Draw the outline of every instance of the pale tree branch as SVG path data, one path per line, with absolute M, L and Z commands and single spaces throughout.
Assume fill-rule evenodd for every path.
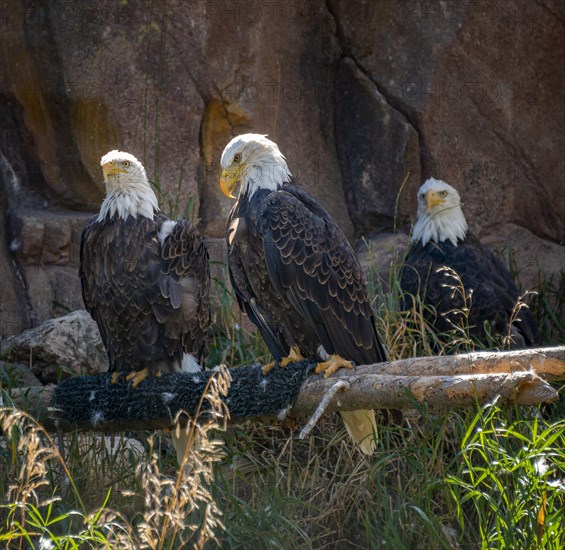
M 299 435 L 300 440 L 306 438 L 310 433 L 320 418 L 326 410 L 337 392 L 341 390 L 350 390 L 350 384 L 344 380 L 339 380 L 333 384 L 324 395 L 318 406 L 307 423 L 302 429 Z

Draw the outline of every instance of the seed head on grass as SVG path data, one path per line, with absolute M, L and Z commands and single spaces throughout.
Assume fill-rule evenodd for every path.
M 30 502 L 36 505 L 41 505 L 40 489 L 47 484 L 46 475 L 48 467 L 48 463 L 56 458 L 56 454 L 52 448 L 43 446 L 41 439 L 41 431 L 27 414 L 21 411 L 6 408 L 0 411 L 0 425 L 9 438 L 10 442 L 11 461 L 14 467 L 12 482 L 8 487 L 6 499 L 21 503 L 24 511 L 26 503 Z
M 103 503 L 93 511 L 87 510 L 67 464 L 50 435 L 26 413 L 10 407 L 0 409 L 0 430 L 6 435 L 7 443 L 3 458 L 9 458 L 10 470 L 7 474 L 10 481 L 6 494 L 7 504 L 0 504 L 0 548 L 18 547 L 21 540 L 47 548 L 74 547 L 81 542 L 108 548 L 125 549 L 149 548 L 154 549 L 191 547 L 202 548 L 208 540 L 217 540 L 217 534 L 223 527 L 220 510 L 210 492 L 210 487 L 213 482 L 213 465 L 223 457 L 223 442 L 213 437 L 216 430 L 224 430 L 229 414 L 223 399 L 229 390 L 231 377 L 227 368 L 219 366 L 210 378 L 202 397 L 195 417 L 181 427 L 181 414 L 177 419 L 176 430 L 186 430 L 190 443 L 184 458 L 184 466 L 174 478 L 168 477 L 161 471 L 151 437 L 148 463 L 141 460 L 136 468 L 144 501 L 141 520 L 130 519 L 110 507 L 111 490 L 108 490 Z M 100 453 L 100 445 L 95 441 L 91 449 L 77 444 L 68 459 L 80 461 L 92 451 Z M 98 472 L 101 477 L 98 481 L 89 478 L 91 483 L 107 483 L 106 476 L 112 472 L 102 468 Z M 78 512 L 69 508 L 67 494 L 70 486 L 73 500 L 78 503 Z M 121 496 L 133 499 L 138 495 L 133 491 L 124 491 Z M 113 473 L 118 476 L 124 476 L 118 471 Z M 125 468 L 130 464 L 123 462 Z
M 470 334 L 472 328 L 469 323 L 470 312 L 473 302 L 473 288 L 467 291 L 461 278 L 455 270 L 446 266 L 437 269 L 438 273 L 443 272 L 449 281 L 440 286 L 451 290 L 451 299 L 461 303 L 460 308 L 455 308 L 443 314 L 447 322 L 451 325 L 452 329 L 448 331 L 452 336 L 450 343 L 454 350 L 475 351 L 475 344 Z
M 48 548 L 63 547 L 75 547 L 80 543 L 112 543 L 114 548 L 124 548 L 121 542 L 128 531 L 127 527 L 118 527 L 116 523 L 117 514 L 108 509 L 88 514 L 69 470 L 58 448 L 48 433 L 29 414 L 12 407 L 0 408 L 0 429 L 5 435 L 10 455 L 10 464 L 5 473 L 10 481 L 6 494 L 6 503 L 0 504 L 0 521 L 3 527 L 0 531 L 0 542 L 3 548 L 21 548 L 22 541 Z M 79 509 L 55 513 L 56 508 L 62 504 L 61 491 L 69 488 Z M 71 524 L 75 527 L 75 533 L 65 533 Z M 57 486 L 52 483 L 52 479 L 58 479 Z
M 519 296 L 514 307 L 509 320 L 507 332 L 503 336 L 502 340 L 503 346 L 507 349 L 511 349 L 515 342 L 515 338 L 513 332 L 513 328 L 515 323 L 520 321 L 520 312 L 525 309 L 529 309 L 529 307 L 525 300 L 526 296 L 531 295 L 535 295 L 538 293 L 534 291 L 527 291 Z
M 223 458 L 223 441 L 214 438 L 215 430 L 225 430 L 229 416 L 229 412 L 223 399 L 227 395 L 231 382 L 231 376 L 228 369 L 223 365 L 216 368 L 216 372 L 210 378 L 204 391 L 194 418 L 188 420 L 182 412 L 177 415 L 175 429 L 177 437 L 182 431 L 188 440 L 176 479 L 166 478 L 161 474 L 156 453 L 150 439 L 150 459 L 148 464 L 140 464 L 138 468 L 145 496 L 145 509 L 142 522 L 138 526 L 142 547 L 154 550 L 165 548 L 182 548 L 190 544 L 195 548 L 203 548 L 208 540 L 218 541 L 216 534 L 224 528 L 221 518 L 222 513 L 212 495 L 210 487 L 214 481 L 213 466 Z

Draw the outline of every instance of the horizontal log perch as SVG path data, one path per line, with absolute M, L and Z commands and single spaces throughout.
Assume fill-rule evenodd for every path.
M 232 420 L 254 418 L 270 421 L 277 415 L 301 416 L 310 415 L 338 380 L 343 380 L 345 389 L 336 393 L 327 406 L 327 411 L 373 408 L 413 408 L 415 400 L 435 408 L 460 407 L 486 403 L 498 397 L 500 403 L 525 405 L 553 401 L 558 398 L 557 392 L 546 380 L 565 380 L 565 347 L 509 352 L 488 352 L 440 357 L 414 358 L 341 370 L 329 378 L 311 375 L 315 364 L 304 361 L 273 369 L 264 376 L 260 365 L 230 369 L 232 383 L 226 400 Z M 89 376 L 70 378 L 57 385 L 13 390 L 10 398 L 16 406 L 27 411 L 48 429 L 78 430 L 93 430 L 109 432 L 169 428 L 178 410 L 194 414 L 204 388 L 213 371 L 197 374 L 174 374 L 148 379 L 135 389 L 128 383 L 112 384 L 109 376 Z
M 429 376 L 439 375 L 476 374 L 505 373 L 533 370 L 537 375 L 548 381 L 565 379 L 565 346 L 534 349 L 517 350 L 510 352 L 497 352 L 487 351 L 456 355 L 417 357 L 377 364 L 356 367 L 356 371 L 361 374 L 367 371 L 374 374 Z

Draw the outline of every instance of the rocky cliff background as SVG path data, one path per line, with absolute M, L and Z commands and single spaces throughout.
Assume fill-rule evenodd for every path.
M 143 162 L 159 193 L 164 210 L 175 215 L 189 214 L 211 241 L 213 253 L 220 258 L 225 220 L 231 205 L 218 189 L 219 156 L 231 136 L 248 131 L 266 133 L 281 146 L 294 175 L 329 209 L 352 240 L 367 239 L 386 244 L 401 242 L 415 214 L 415 192 L 425 177 L 446 179 L 462 193 L 466 215 L 475 234 L 504 254 L 511 250 L 523 287 L 533 289 L 538 278 L 565 269 L 565 62 L 565 3 L 559 0 L 504 0 L 254 1 L 212 0 L 207 2 L 118 0 L 1 0 L 0 5 L 0 202 L 0 334 L 6 337 L 58 314 L 83 307 L 77 271 L 80 234 L 85 222 L 104 197 L 99 158 L 114 147 L 132 152 Z

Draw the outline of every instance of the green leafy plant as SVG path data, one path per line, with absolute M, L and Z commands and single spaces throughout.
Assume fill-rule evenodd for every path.
M 97 438 L 87 446 L 76 440 L 65 446 L 69 455 L 63 459 L 59 446 L 44 429 L 25 413 L 12 406 L 0 408 L 0 428 L 5 435 L 6 446 L 2 451 L 3 502 L 0 506 L 0 544 L 3 549 L 22 548 L 22 540 L 35 548 L 78 548 L 85 544 L 89 547 L 167 549 L 184 547 L 189 544 L 195 548 L 203 548 L 207 541 L 217 540 L 217 533 L 222 530 L 221 513 L 210 493 L 214 465 L 223 455 L 221 443 L 211 436 L 216 430 L 223 427 L 217 422 L 228 417 L 221 397 L 226 395 L 231 379 L 228 369 L 220 367 L 211 378 L 200 403 L 206 400 L 209 406 L 205 416 L 196 415 L 197 422 L 190 422 L 183 427 L 177 418 L 176 431 L 186 430 L 189 442 L 182 466 L 171 476 L 163 472 L 158 454 L 151 437 L 147 451 L 118 461 L 115 447 L 100 449 Z M 112 487 L 117 487 L 123 499 L 120 513 L 112 508 Z M 120 487 L 119 478 L 129 471 L 137 479 L 128 489 Z M 119 470 L 89 468 L 101 457 L 101 464 L 113 463 L 121 465 Z M 71 471 L 75 467 L 79 472 L 85 469 L 96 477 L 76 480 Z M 100 484 L 111 486 L 102 490 L 102 501 L 96 505 Z M 114 505 L 120 505 L 120 500 L 115 500 Z

